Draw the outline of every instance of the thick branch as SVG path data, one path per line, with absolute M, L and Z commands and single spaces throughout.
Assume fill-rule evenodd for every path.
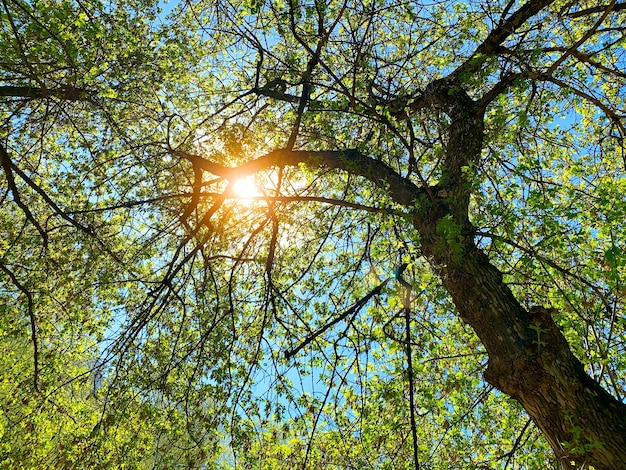
M 83 89 L 70 86 L 66 86 L 59 88 L 49 89 L 37 87 L 4 85 L 6 86 L 0 86 L 0 96 L 9 97 L 13 97 L 31 99 L 41 99 L 53 97 L 68 101 L 74 101 L 89 100 L 89 92 Z
M 186 159 L 206 171 L 223 178 L 231 180 L 276 167 L 295 166 L 303 164 L 311 168 L 327 168 L 343 170 L 351 174 L 360 176 L 387 190 L 394 201 L 399 204 L 406 207 L 415 206 L 416 200 L 427 194 L 426 190 L 419 187 L 409 180 L 401 176 L 387 164 L 369 157 L 354 149 L 339 151 L 300 151 L 276 150 L 235 168 L 221 165 L 199 156 L 180 151 L 172 151 L 173 155 Z
M 568 467 L 570 461 L 591 463 L 598 469 L 626 468 L 626 407 L 615 399 L 585 372 L 580 362 L 572 353 L 567 342 L 550 316 L 526 311 L 503 280 L 502 274 L 474 242 L 475 230 L 468 219 L 469 179 L 473 164 L 479 160 L 483 144 L 483 125 L 482 108 L 461 90 L 449 96 L 445 105 L 452 119 L 444 162 L 444 172 L 436 192 L 440 200 L 438 204 L 416 208 L 413 224 L 420 234 L 421 251 L 438 273 L 458 310 L 459 316 L 477 333 L 489 356 L 489 365 L 485 377 L 487 381 L 520 402 L 544 433 L 555 452 Z M 575 448 L 576 429 L 600 446 L 596 448 Z M 599 426 L 606 426 L 611 432 L 602 432 Z M 539 330 L 544 337 L 536 337 Z
M 437 245 L 422 248 L 434 263 L 461 316 L 475 331 L 488 353 L 489 365 L 485 375 L 487 381 L 518 401 L 530 415 L 549 441 L 557 456 L 563 459 L 564 468 L 570 468 L 569 461 L 592 464 L 596 469 L 626 468 L 626 406 L 615 399 L 594 380 L 585 373 L 582 365 L 572 353 L 568 344 L 551 316 L 551 310 L 538 307 L 525 311 L 502 280 L 502 275 L 488 260 L 484 253 L 467 239 L 467 248 L 462 256 L 443 256 Z M 580 436 L 584 436 L 581 442 L 576 441 Z
M 389 103 L 390 112 L 398 119 L 404 119 L 411 113 L 427 107 L 439 107 L 448 112 L 446 105 L 450 103 L 450 95 L 455 93 L 458 89 L 458 82 L 461 74 L 471 74 L 480 69 L 487 57 L 496 53 L 507 38 L 513 34 L 521 25 L 534 16 L 547 6 L 554 2 L 554 0 L 531 0 L 520 8 L 505 21 L 491 31 L 487 37 L 476 49 L 470 57 L 447 77 L 430 83 L 424 91 L 410 96 L 404 96 Z
M 585 9 L 573 13 L 569 13 L 567 16 L 574 18 L 585 16 L 606 11 L 610 5 L 602 5 Z M 626 3 L 616 3 L 610 10 L 614 12 L 626 9 Z
M 266 87 L 252 89 L 252 92 L 260 96 L 263 96 L 281 101 L 289 102 L 294 103 L 300 103 L 301 97 L 289 94 L 279 89 L 275 89 Z
M 47 233 L 35 218 L 29 208 L 21 199 L 20 194 L 14 179 L 13 170 L 13 164 L 7 151 L 2 144 L 0 147 L 0 165 L 4 170 L 8 186 L 12 194 L 14 201 L 23 212 L 29 222 L 33 224 L 33 225 L 41 235 L 43 241 L 44 247 L 48 245 L 48 235 Z

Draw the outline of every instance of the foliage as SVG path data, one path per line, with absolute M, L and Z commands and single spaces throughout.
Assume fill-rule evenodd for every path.
M 461 264 L 469 242 L 483 249 L 523 307 L 551 305 L 559 328 L 588 374 L 620 401 L 625 395 L 626 202 L 624 4 L 611 2 L 601 9 L 593 2 L 456 2 L 208 0 L 170 4 L 148 0 L 93 1 L 5 0 L 0 11 L 0 140 L 3 183 L 0 190 L 0 465 L 4 468 L 370 468 L 415 468 L 408 381 L 414 387 L 418 465 L 432 469 L 557 468 L 559 460 L 519 403 L 483 379 L 489 356 L 474 330 L 460 320 L 438 265 L 422 255 L 427 236 L 414 221 L 439 206 L 451 209 L 434 224 L 437 251 Z M 443 95 L 470 97 L 485 108 L 478 161 L 466 161 L 456 170 L 446 160 L 455 135 L 469 134 L 437 90 L 449 82 Z M 576 457 L 602 445 L 567 415 L 573 437 L 562 444 Z M 231 182 L 253 174 L 253 195 L 237 195 Z M 406 308 L 410 310 L 411 375 L 407 373 Z M 544 350 L 545 330 L 533 324 L 534 349 Z M 470 233 L 454 206 L 467 198 Z M 395 176 L 416 190 L 405 204 Z M 404 262 L 410 291 L 392 274 Z M 283 156 L 274 150 L 319 152 Z

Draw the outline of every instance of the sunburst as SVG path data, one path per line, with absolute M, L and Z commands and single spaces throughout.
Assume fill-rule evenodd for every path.
M 261 196 L 261 194 L 255 182 L 253 177 L 249 176 L 236 180 L 233 184 L 233 193 L 236 197 L 244 199 L 249 199 Z

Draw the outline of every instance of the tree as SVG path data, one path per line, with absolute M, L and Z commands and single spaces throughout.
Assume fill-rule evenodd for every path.
M 84 466 L 195 466 L 275 468 L 289 463 L 308 468 L 626 468 L 625 343 L 624 301 L 625 245 L 625 4 L 534 0 L 524 2 L 256 1 L 204 1 L 179 3 L 168 13 L 149 0 L 116 3 L 5 0 L 2 12 L 0 86 L 2 122 L 0 157 L 5 182 L 0 213 L 3 349 L 17 358 L 2 373 L 2 446 L 6 465 L 40 459 L 6 445 L 17 440 L 45 453 L 51 465 L 82 465 L 72 452 L 80 448 Z M 58 446 L 30 442 L 35 427 L 64 429 Z

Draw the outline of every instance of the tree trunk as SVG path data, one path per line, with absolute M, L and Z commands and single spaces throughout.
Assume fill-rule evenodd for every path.
M 482 152 L 483 124 L 482 109 L 461 90 L 443 80 L 432 84 L 425 92 L 424 102 L 443 109 L 452 118 L 442 176 L 438 185 L 428 188 L 420 188 L 381 161 L 366 157 L 357 150 L 335 151 L 305 151 L 277 150 L 236 168 L 227 168 L 195 155 L 177 152 L 177 156 L 185 158 L 204 170 L 229 179 L 273 167 L 293 166 L 303 163 L 312 168 L 319 167 L 336 168 L 364 177 L 387 191 L 395 202 L 415 210 L 413 225 L 420 234 L 421 251 L 439 275 L 457 307 L 460 318 L 472 327 L 482 342 L 489 356 L 485 379 L 501 391 L 519 402 L 541 430 L 565 469 L 591 465 L 597 470 L 626 470 L 626 406 L 614 398 L 586 373 L 552 318 L 550 310 L 538 306 L 525 311 L 503 280 L 502 273 L 490 263 L 486 254 L 474 244 L 475 230 L 468 218 L 469 194 L 471 173 Z
M 414 217 L 414 226 L 420 232 L 421 250 L 440 276 L 445 287 L 451 295 L 461 319 L 472 327 L 486 349 L 489 359 L 485 377 L 488 382 L 520 403 L 541 430 L 565 468 L 579 468 L 590 464 L 597 470 L 626 469 L 626 406 L 614 398 L 586 373 L 552 318 L 553 311 L 537 306 L 525 311 L 503 280 L 502 273 L 490 263 L 486 255 L 474 242 L 475 231 L 468 219 L 469 179 L 467 170 L 481 157 L 483 126 L 482 111 L 462 92 L 455 93 L 448 92 L 449 102 L 445 109 L 452 119 L 442 182 L 434 188 L 437 200 L 423 204 Z
M 588 463 L 598 470 L 626 469 L 626 406 L 615 399 L 584 372 L 582 364 L 572 353 L 567 342 L 551 317 L 551 311 L 542 307 L 532 307 L 528 312 L 522 307 L 502 280 L 502 275 L 488 260 L 484 252 L 469 244 L 462 257 L 453 261 L 433 252 L 431 247 L 421 247 L 431 254 L 431 260 L 440 274 L 445 286 L 452 296 L 461 318 L 472 327 L 487 350 L 489 360 L 484 379 L 519 402 L 541 430 L 565 468 L 573 468 L 571 463 L 575 461 L 577 468 Z

